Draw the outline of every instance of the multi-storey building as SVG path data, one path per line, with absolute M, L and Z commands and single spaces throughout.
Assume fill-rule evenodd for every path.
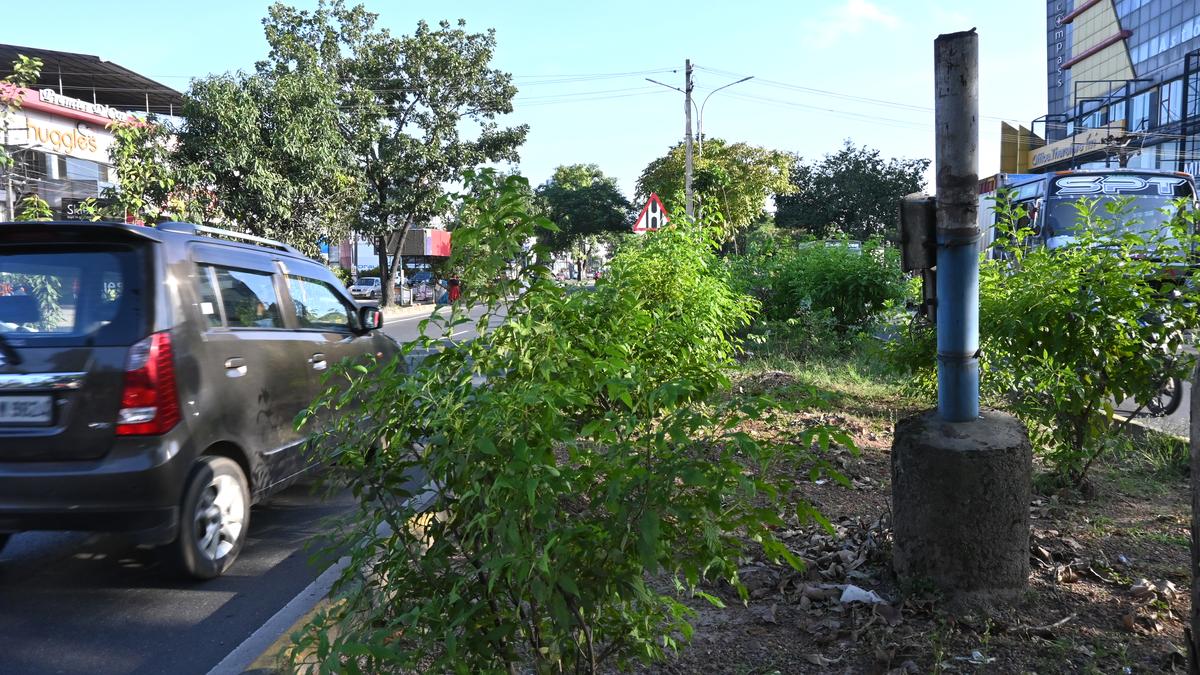
M 7 128 L 0 122 L 0 140 L 15 162 L 8 171 L 0 166 L 0 220 L 12 219 L 24 197 L 36 194 L 48 203 L 57 218 L 69 219 L 77 215 L 76 206 L 88 198 L 95 198 L 117 181 L 108 153 L 112 142 L 111 124 L 132 121 L 145 114 L 173 115 L 181 111 L 182 97 L 178 91 L 95 56 L 0 44 L 0 79 L 10 74 L 18 55 L 40 58 L 43 64 L 39 81 L 27 89 L 7 92 L 20 102 L 20 108 L 6 116 Z
M 1072 168 L 1125 167 L 1167 169 L 1200 173 L 1200 0 L 1047 0 L 1047 35 L 1048 115 L 1034 123 L 1034 130 L 1047 144 L 1029 150 L 1028 168 L 1038 172 Z

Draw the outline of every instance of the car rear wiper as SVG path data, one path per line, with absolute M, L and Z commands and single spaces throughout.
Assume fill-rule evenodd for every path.
M 0 333 L 0 353 L 2 353 L 8 364 L 15 365 L 19 365 L 23 359 L 2 333 Z

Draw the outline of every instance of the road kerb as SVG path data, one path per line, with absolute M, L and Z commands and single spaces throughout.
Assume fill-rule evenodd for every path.
M 418 304 L 396 307 L 394 306 L 383 309 L 385 324 L 392 321 L 404 319 L 423 314 L 432 314 L 438 306 L 431 303 L 429 304 Z
M 331 602 L 329 595 L 334 585 L 350 561 L 349 556 L 344 556 L 326 570 L 208 672 L 208 675 L 264 675 L 282 673 L 280 658 L 284 649 L 290 642 L 292 634 L 301 628 L 316 614 L 329 606 Z M 409 500 L 415 513 L 425 512 L 436 496 L 437 488 L 431 484 L 427 484 Z M 390 529 L 384 523 L 382 535 L 386 536 Z
M 1113 414 L 1113 421 L 1120 423 L 1122 427 L 1137 430 L 1130 432 L 1134 434 L 1141 434 L 1152 433 L 1169 438 L 1187 444 L 1191 441 L 1188 437 L 1155 428 L 1146 424 L 1137 417 L 1130 418 L 1120 414 Z

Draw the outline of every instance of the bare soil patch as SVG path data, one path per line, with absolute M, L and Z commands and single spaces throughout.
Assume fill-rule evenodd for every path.
M 849 431 L 859 449 L 857 454 L 838 449 L 831 458 L 849 480 L 849 486 L 824 478 L 813 481 L 805 470 L 795 470 L 795 492 L 816 506 L 830 522 L 833 532 L 811 523 L 795 523 L 779 536 L 807 565 L 802 573 L 755 556 L 742 561 L 741 577 L 751 595 L 745 604 L 728 585 L 710 585 L 703 589 L 726 602 L 723 610 L 698 599 L 687 602 L 696 612 L 693 642 L 667 662 L 644 669 L 648 673 L 1156 673 L 1185 671 L 1184 638 L 1189 588 L 1189 491 L 1186 477 L 1148 474 L 1112 461 L 1094 470 L 1094 496 L 1087 498 L 1068 492 L 1036 495 L 1032 503 L 1031 579 L 1020 602 L 971 614 L 950 614 L 928 589 L 899 589 L 890 570 L 890 433 L 896 417 L 916 411 L 889 403 L 884 407 L 835 391 L 836 409 L 788 413 L 774 424 L 750 429 L 756 434 L 787 436 L 813 424 L 835 424 Z M 734 383 L 745 393 L 800 391 L 804 384 L 784 371 L 768 371 Z M 867 600 L 845 603 L 852 595 Z

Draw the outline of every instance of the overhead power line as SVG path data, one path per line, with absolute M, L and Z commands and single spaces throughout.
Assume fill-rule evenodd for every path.
M 908 103 L 868 97 L 795 84 L 759 77 L 755 77 L 754 82 L 761 85 L 853 101 L 926 113 L 931 113 L 935 110 L 931 107 Z M 741 77 L 745 74 L 726 70 L 697 66 L 697 68 L 711 73 L 728 77 Z M 1020 121 L 1020 117 L 1009 116 L 981 115 L 981 118 L 1005 121 Z

